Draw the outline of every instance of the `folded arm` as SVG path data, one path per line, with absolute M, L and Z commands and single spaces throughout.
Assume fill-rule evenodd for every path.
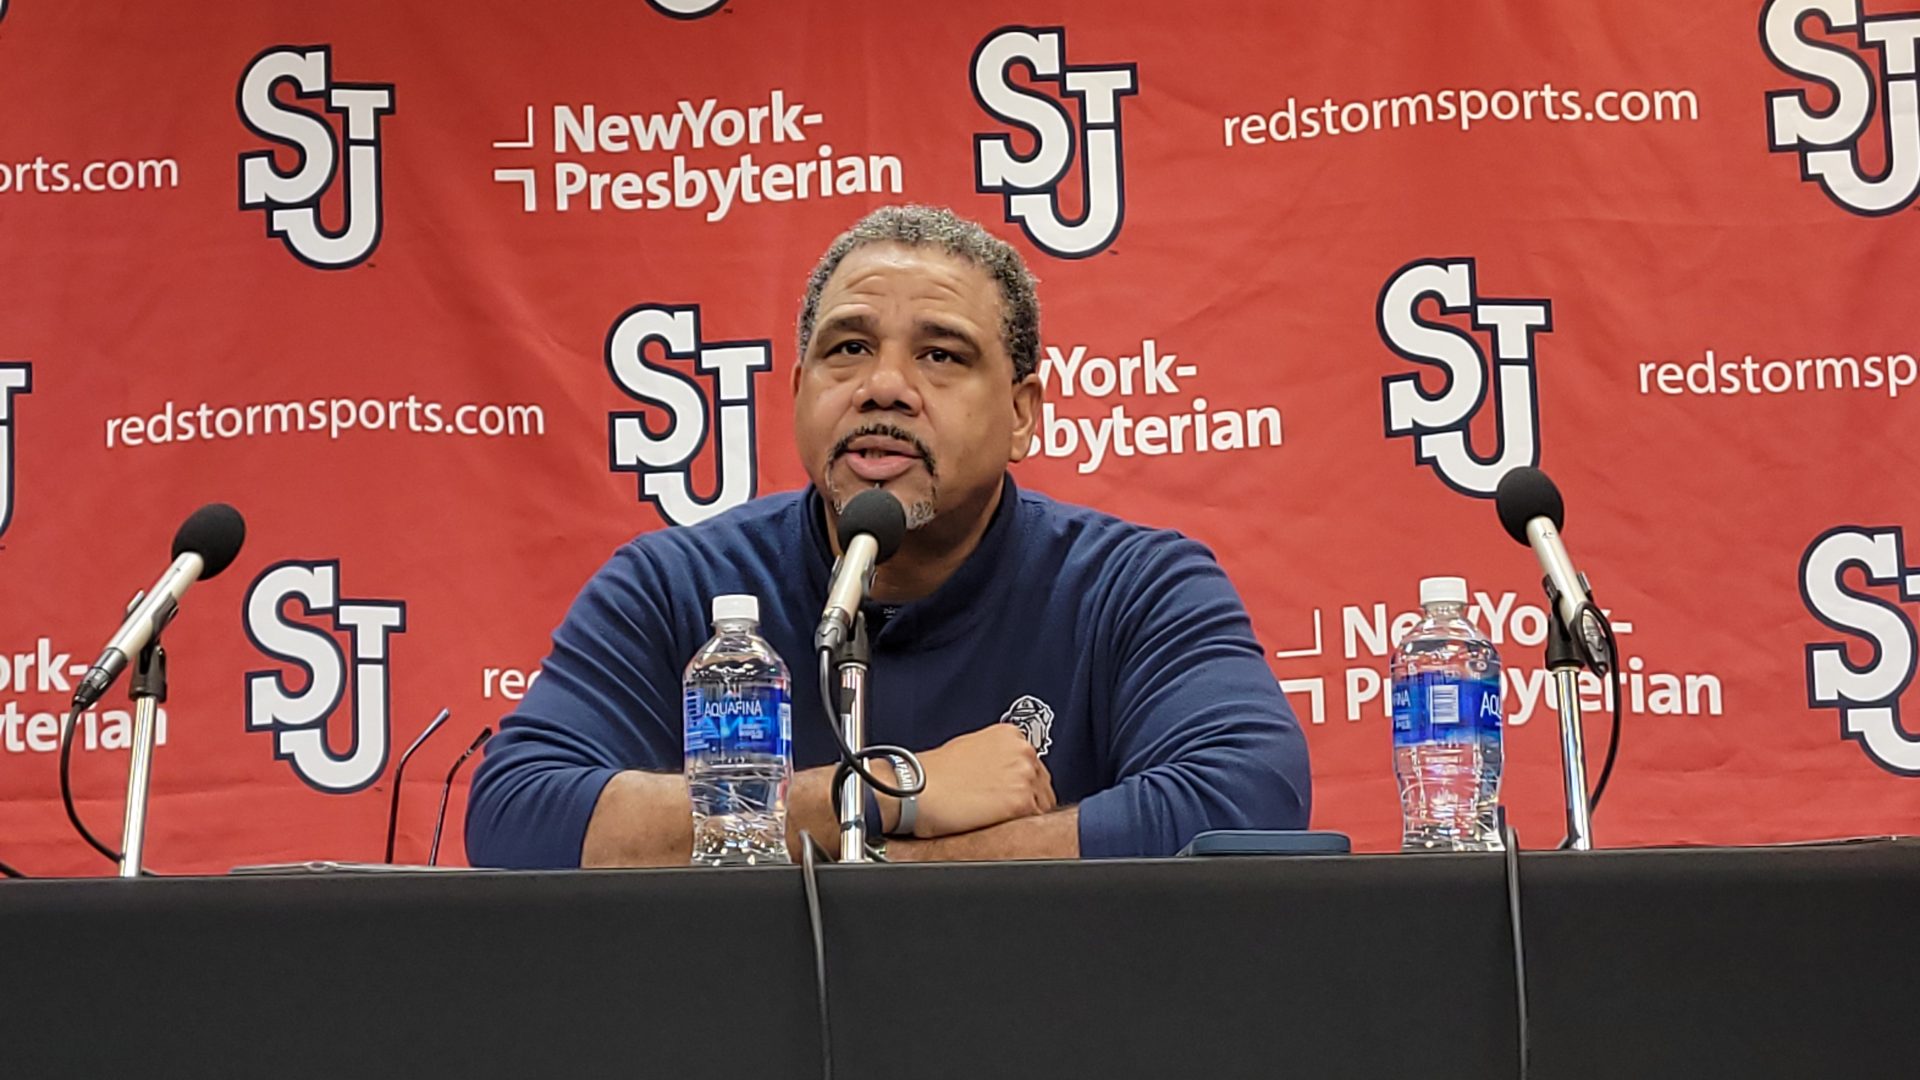
M 1079 804 L 1079 850 L 1086 857 L 1162 856 L 1174 854 L 1200 832 L 1215 829 L 1299 829 L 1308 825 L 1310 781 L 1306 741 L 1254 634 L 1240 597 L 1210 553 L 1197 542 L 1160 534 L 1134 552 L 1125 596 L 1117 597 L 1109 619 L 1115 630 L 1116 678 L 1110 736 L 1117 782 Z

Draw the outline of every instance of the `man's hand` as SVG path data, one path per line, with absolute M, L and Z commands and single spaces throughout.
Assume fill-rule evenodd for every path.
M 1022 731 L 1015 724 L 995 723 L 981 730 L 959 736 L 940 747 L 917 755 L 926 772 L 924 791 L 918 797 L 918 813 L 913 832 L 917 837 L 931 838 L 976 830 L 1019 818 L 1046 813 L 1056 806 L 1050 775 Z M 898 802 L 885 796 L 878 796 L 885 823 L 898 821 Z

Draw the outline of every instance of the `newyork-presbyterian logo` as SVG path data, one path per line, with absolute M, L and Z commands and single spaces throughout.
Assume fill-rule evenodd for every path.
M 610 375 L 624 393 L 655 411 L 625 411 L 609 413 L 608 441 L 610 470 L 637 474 L 639 498 L 656 506 L 663 519 L 674 525 L 692 525 L 748 501 L 758 492 L 755 376 L 772 368 L 772 349 L 770 340 L 709 342 L 703 338 L 699 305 L 641 304 L 617 318 L 606 338 L 605 360 Z M 694 490 L 693 465 L 709 444 L 715 447 L 713 493 L 703 498 Z M 704 382 L 681 369 L 689 365 L 704 377 Z M 649 358 L 648 347 L 658 345 L 659 359 Z M 649 415 L 665 418 L 657 430 Z
M 1766 97 L 1769 150 L 1798 155 L 1802 180 L 1816 184 L 1841 208 L 1865 216 L 1881 216 L 1905 209 L 1920 191 L 1920 48 L 1920 16 L 1911 12 L 1863 17 L 1858 0 L 1770 0 L 1762 8 L 1760 27 L 1762 48 L 1778 68 L 1820 88 L 1810 95 L 1807 88 L 1769 92 Z M 1868 176 L 1861 169 L 1861 141 L 1878 110 L 1881 123 L 1880 146 L 1870 156 L 1881 163 L 1878 175 Z M 1816 15 L 1829 36 L 1850 30 L 1857 50 L 1806 36 L 1807 23 Z M 1821 110 L 1811 106 L 1814 96 L 1826 105 Z M 1861 53 L 1875 53 L 1871 64 Z
M 15 503 L 15 424 L 13 412 L 13 397 L 30 392 L 32 387 L 31 365 L 26 363 L 0 363 L 0 536 L 4 536 L 12 521 Z
M 1106 249 L 1118 236 L 1123 224 L 1125 206 L 1121 115 L 1122 99 L 1137 92 L 1136 64 L 1067 65 L 1065 29 L 1010 26 L 993 31 L 975 50 L 969 74 L 976 101 L 992 118 L 1022 130 L 1033 147 L 1025 157 L 1015 151 L 1015 138 L 1003 132 L 979 133 L 974 140 L 977 191 L 1001 195 L 1007 221 L 1018 224 L 1035 246 L 1062 258 L 1085 258 Z M 1076 217 L 1066 213 L 1061 187 L 1078 157 L 1080 212 Z M 1025 68 L 1031 82 L 1056 86 L 1058 97 L 1015 83 L 1014 68 Z M 1077 100 L 1078 121 L 1059 98 Z
M 1845 641 L 1822 641 L 1805 646 L 1805 666 L 1808 703 L 1811 708 L 1834 708 L 1839 714 L 1842 739 L 1855 741 L 1874 763 L 1895 774 L 1920 777 L 1920 734 L 1901 722 L 1900 699 L 1913 680 L 1920 651 L 1913 620 L 1899 604 L 1920 601 L 1920 569 L 1910 565 L 1904 555 L 1904 534 L 1900 526 L 1839 526 L 1818 536 L 1805 551 L 1799 570 L 1799 586 L 1807 608 L 1822 624 L 1849 637 L 1866 648 L 1862 663 L 1851 661 Z M 1860 570 L 1865 589 L 1852 588 L 1844 578 L 1850 568 Z
M 1415 373 L 1396 374 L 1382 379 L 1386 436 L 1407 436 L 1413 440 L 1415 464 L 1430 467 L 1447 486 L 1472 497 L 1492 498 L 1503 475 L 1515 468 L 1540 464 L 1540 439 L 1536 370 L 1538 334 L 1552 331 L 1550 302 L 1544 299 L 1495 299 L 1478 293 L 1474 259 L 1417 260 L 1395 271 L 1381 291 L 1377 312 L 1378 331 L 1389 348 L 1404 359 L 1441 370 L 1445 378 L 1436 392 L 1428 393 Z M 1488 401 L 1490 388 L 1495 397 L 1494 452 L 1485 456 L 1474 449 L 1471 425 Z M 1420 305 L 1429 298 L 1436 301 L 1438 315 L 1467 316 L 1465 325 L 1421 316 Z M 1493 359 L 1490 365 L 1477 333 L 1488 333 Z
M 240 207 L 264 212 L 268 235 L 279 238 L 297 259 L 315 268 L 337 270 L 359 265 L 373 253 L 382 235 L 381 117 L 394 114 L 394 84 L 340 82 L 333 78 L 330 46 L 274 46 L 255 57 L 243 72 L 236 95 L 240 118 L 253 133 L 295 151 L 295 166 L 288 172 L 276 166 L 274 150 L 240 154 Z M 321 200 L 344 177 L 344 221 L 339 229 L 330 229 L 322 223 Z M 283 102 L 276 94 L 281 84 L 291 84 L 293 100 L 318 102 L 318 111 Z M 330 120 L 338 117 L 339 132 Z
M 312 788 L 336 795 L 363 790 L 382 774 L 390 753 L 390 637 L 407 630 L 405 602 L 398 600 L 348 599 L 342 592 L 340 561 L 336 560 L 284 561 L 267 568 L 249 587 L 243 603 L 243 627 L 255 647 L 279 666 L 246 674 L 246 730 L 272 732 L 275 759 L 288 761 L 295 773 Z M 350 724 L 344 740 L 330 735 L 330 722 L 351 688 Z M 352 656 L 342 650 L 342 633 Z M 286 610 L 296 600 L 299 613 Z

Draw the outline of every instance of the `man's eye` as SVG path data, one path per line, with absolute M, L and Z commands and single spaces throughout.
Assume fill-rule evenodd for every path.
M 828 349 L 825 355 L 831 356 L 837 354 L 860 355 L 864 354 L 868 351 L 865 343 L 857 340 L 847 340 L 839 343 Z
M 946 350 L 937 348 L 930 350 L 927 354 L 928 358 L 941 363 L 958 363 L 962 362 L 960 357 Z

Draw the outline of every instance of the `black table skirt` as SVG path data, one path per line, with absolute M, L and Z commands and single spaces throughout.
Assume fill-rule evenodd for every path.
M 0 883 L 0 1077 L 818 1077 L 821 1072 L 812 942 L 799 868 L 525 874 L 359 875 Z M 1337 1077 L 1505 1078 L 1519 1076 L 1513 958 L 1500 856 L 1377 856 L 820 868 L 838 1078 Z M 1920 1078 L 1920 843 L 1901 841 L 1809 848 L 1525 854 L 1520 861 L 1535 1080 L 1673 1077 Z

